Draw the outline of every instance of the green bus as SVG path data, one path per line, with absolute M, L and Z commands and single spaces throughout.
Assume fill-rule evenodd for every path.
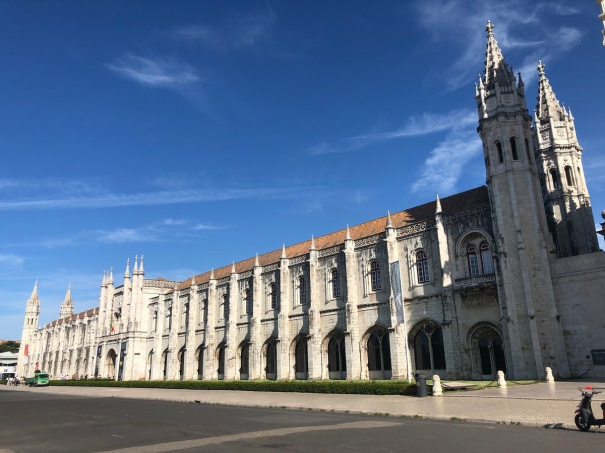
M 35 372 L 34 377 L 28 378 L 26 378 L 26 385 L 30 386 L 48 386 L 49 384 L 49 377 L 48 373 L 43 371 L 38 371 L 40 372 Z

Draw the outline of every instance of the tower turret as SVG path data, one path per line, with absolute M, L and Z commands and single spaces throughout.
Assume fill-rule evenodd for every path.
M 540 176 L 541 186 L 549 229 L 556 247 L 557 256 L 562 257 L 590 253 L 598 251 L 598 243 L 590 199 L 583 172 L 582 159 L 582 149 L 578 142 L 573 117 L 570 110 L 560 105 L 545 73 L 545 66 L 540 61 L 538 65 L 539 79 L 537 105 L 534 115 L 535 127 L 533 138 L 535 149 L 535 158 Z
M 40 311 L 40 301 L 38 295 L 38 281 L 36 280 L 32 293 L 26 304 L 25 316 L 20 345 L 18 356 L 17 373 L 19 376 L 28 375 L 30 354 L 30 346 L 33 334 L 36 330 Z
M 507 345 L 506 352 L 507 374 L 516 378 L 536 378 L 542 374 L 546 365 L 562 375 L 568 375 L 569 369 L 565 348 L 560 332 L 550 271 L 547 225 L 538 173 L 533 159 L 532 132 L 532 119 L 527 110 L 523 81 L 518 82 L 511 67 L 506 63 L 493 33 L 493 26 L 488 20 L 485 70 L 476 89 L 476 98 L 479 120 L 478 130 L 483 144 L 487 180 L 493 215 L 494 241 L 496 245 L 496 275 L 503 331 Z
M 61 305 L 59 318 L 64 318 L 73 315 L 73 311 L 74 307 L 71 294 L 71 285 L 69 285 L 68 288 L 65 298 Z

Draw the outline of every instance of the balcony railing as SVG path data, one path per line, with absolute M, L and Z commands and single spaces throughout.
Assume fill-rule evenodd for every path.
M 454 284 L 456 288 L 461 288 L 477 286 L 495 283 L 496 279 L 495 278 L 495 274 L 491 273 L 473 277 L 458 279 L 456 279 Z

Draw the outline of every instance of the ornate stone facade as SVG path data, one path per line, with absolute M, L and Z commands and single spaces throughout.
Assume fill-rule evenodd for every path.
M 70 292 L 61 309 L 61 318 L 38 330 L 37 321 L 40 305 L 36 288 L 27 304 L 20 357 L 21 374 L 30 374 L 36 364 L 56 377 L 63 374 L 98 375 L 124 379 L 408 379 L 418 370 L 446 378 L 494 379 L 500 369 L 513 379 L 542 377 L 547 366 L 559 377 L 605 376 L 605 365 L 595 358 L 605 346 L 605 317 L 599 305 L 605 296 L 605 254 L 596 251 L 596 232 L 585 224 L 592 215 L 581 165 L 581 152 L 571 114 L 560 107 L 540 66 L 539 106 L 533 123 L 527 109 L 524 86 L 505 62 L 493 34 L 493 26 L 489 23 L 485 73 L 475 91 L 486 166 L 487 185 L 306 241 L 207 272 L 181 282 L 144 279 L 143 258 L 136 260 L 131 274 L 128 262 L 122 286 L 114 287 L 113 272 L 103 275 L 99 307 L 74 316 Z M 567 161 L 574 174 L 564 191 L 555 192 L 541 183 L 553 168 L 564 174 Z M 582 244 L 576 231 L 587 238 Z

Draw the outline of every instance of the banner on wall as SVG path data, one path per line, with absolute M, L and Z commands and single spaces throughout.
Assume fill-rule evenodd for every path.
M 393 292 L 396 310 L 396 317 L 399 324 L 404 322 L 404 311 L 403 298 L 401 286 L 401 281 L 399 261 L 395 261 L 390 264 L 391 285 Z

